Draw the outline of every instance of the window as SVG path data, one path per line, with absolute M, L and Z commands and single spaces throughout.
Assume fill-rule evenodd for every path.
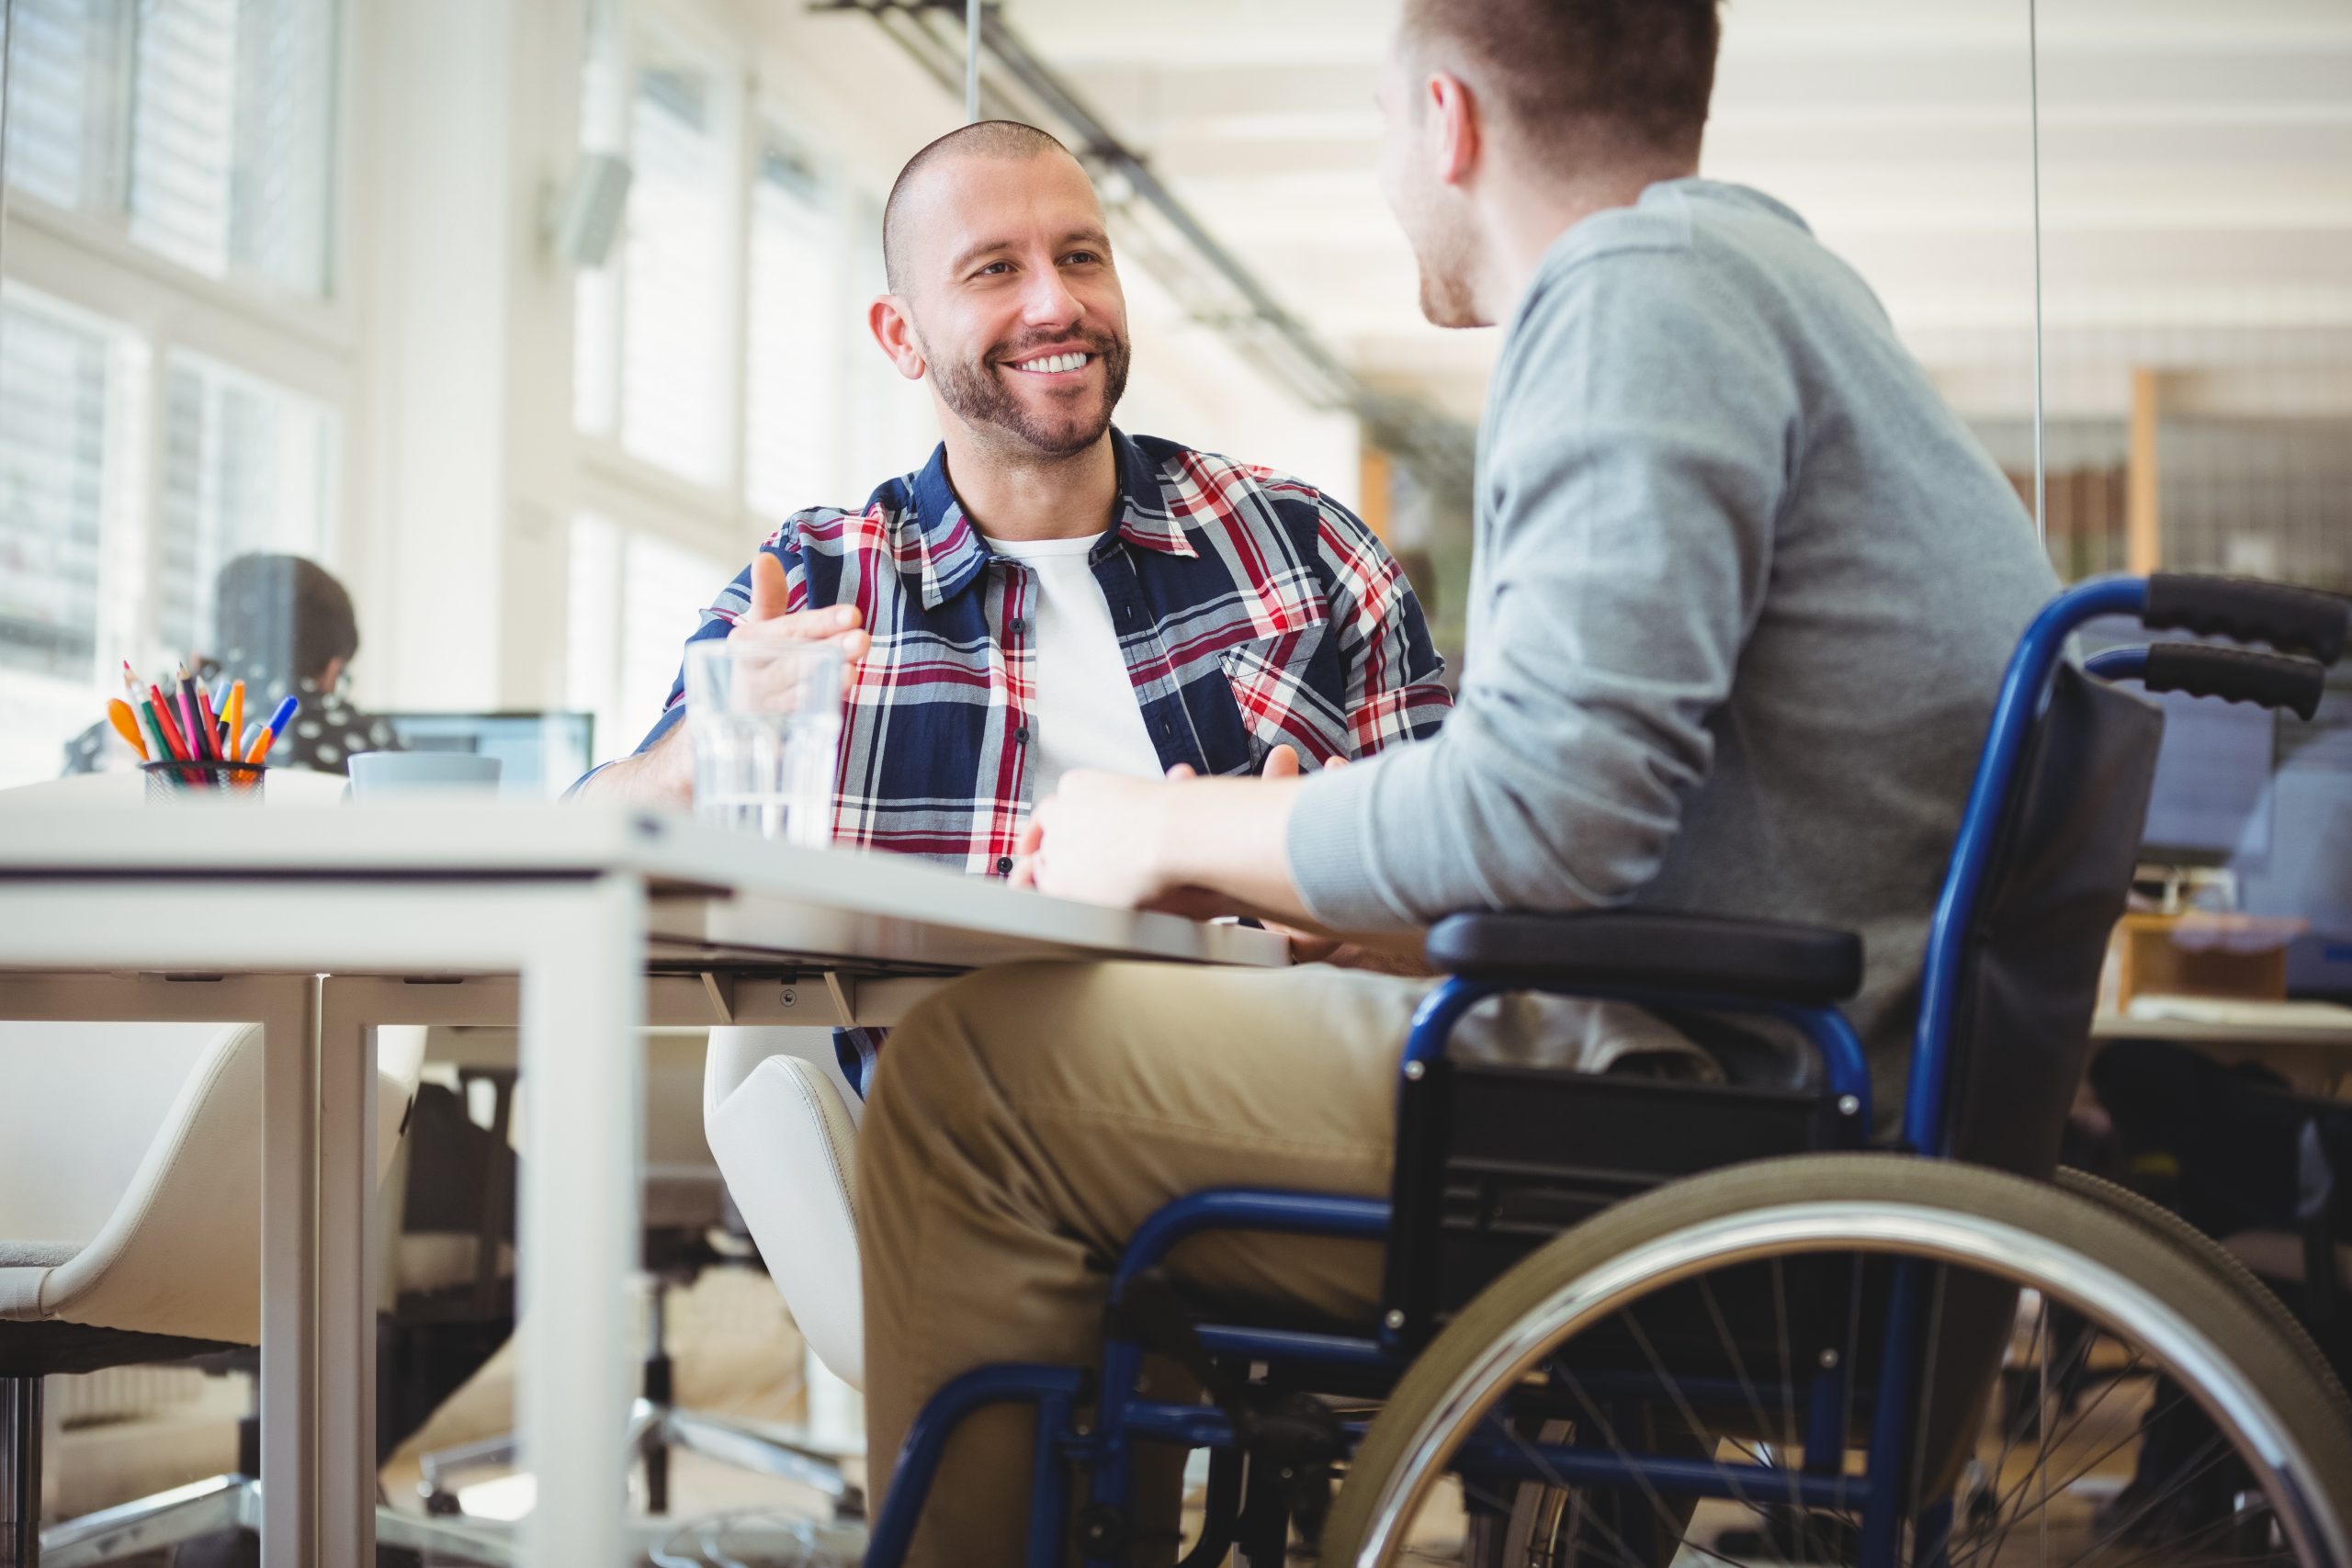
M 700 486 L 729 488 L 736 405 L 733 339 L 738 164 L 735 150 L 737 93 L 707 64 L 657 41 L 639 48 L 620 136 L 633 171 L 616 277 L 599 270 L 583 273 L 577 296 L 575 414 L 582 430 L 613 437 L 631 456 Z M 609 113 L 610 43 L 593 35 L 582 118 Z
M 775 521 L 814 504 L 849 504 L 854 498 L 831 494 L 838 434 L 842 341 L 847 304 L 836 281 L 842 236 L 828 190 L 772 130 L 764 139 L 752 196 L 746 358 L 744 491 L 748 505 Z
M 0 667 L 40 676 L 86 678 L 96 657 L 103 514 L 109 417 L 112 346 L 105 329 L 13 293 L 0 306 Z
M 567 698 L 571 707 L 594 712 L 601 760 L 629 752 L 660 716 L 679 667 L 681 647 L 699 623 L 700 615 L 741 566 L 722 562 L 650 535 L 628 532 L 601 516 L 582 514 L 571 525 L 569 601 Z
M 165 649 L 209 649 L 213 580 L 220 566 L 236 556 L 256 549 L 319 556 L 322 524 L 331 504 L 334 422 L 329 410 L 194 355 L 175 354 L 166 370 L 166 414 L 157 627 Z
M 7 179 L 16 189 L 64 208 L 95 208 L 107 205 L 109 140 L 121 115 L 114 101 L 120 95 L 119 47 L 125 36 L 126 0 L 15 0 L 7 115 Z
M 338 9 L 330 0 L 18 0 L 8 138 L 9 181 L 17 190 L 119 229 L 132 243 L 207 276 L 242 279 L 308 298 L 327 293 L 332 98 Z
M 209 650 L 212 579 L 227 558 L 248 549 L 289 549 L 332 561 L 342 363 L 318 343 L 330 281 L 334 103 L 342 0 L 16 0 L 6 149 L 11 229 L 37 242 L 41 290 L 9 282 L 0 299 L 0 785 L 55 775 L 65 741 L 98 719 L 125 658 L 146 669 Z M 324 401 L 254 373 L 258 365 L 282 366 L 335 394 Z

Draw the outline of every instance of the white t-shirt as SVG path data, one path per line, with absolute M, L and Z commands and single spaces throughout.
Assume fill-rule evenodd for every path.
M 1033 589 L 1023 611 L 1031 624 L 1023 638 L 1033 651 L 1035 689 L 1029 756 L 1030 800 L 1033 805 L 1051 796 L 1065 771 L 1087 767 L 1140 777 L 1159 777 L 1163 770 L 1129 678 L 1109 607 L 1086 559 L 1098 539 L 1090 537 L 1019 542 L 987 539 L 990 551 L 1029 569 Z

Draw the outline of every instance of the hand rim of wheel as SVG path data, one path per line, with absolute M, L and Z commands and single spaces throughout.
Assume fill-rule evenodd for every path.
M 2151 1355 L 2195 1394 L 2210 1415 L 2282 1484 L 2272 1491 L 2280 1527 L 2303 1560 L 2352 1568 L 2352 1553 L 2335 1523 L 2285 1481 L 2312 1465 L 2286 1433 L 2262 1418 L 2268 1408 L 2238 1369 L 2169 1303 L 2109 1265 L 2012 1222 L 1955 1212 L 1928 1201 L 1877 1197 L 1798 1200 L 1693 1223 L 1606 1258 L 1555 1289 L 1518 1318 L 1521 1332 L 1497 1341 L 1458 1375 L 1423 1417 L 1374 1496 L 1354 1568 L 1382 1568 L 1396 1534 L 1443 1472 L 1449 1436 L 1462 1431 L 1564 1340 L 1624 1303 L 1629 1292 L 1645 1295 L 1705 1270 L 1768 1258 L 1808 1245 L 1970 1267 L 2050 1297 L 2139 1336 Z M 2056 1283 L 2046 1265 L 2058 1260 L 2075 1273 L 2075 1282 Z

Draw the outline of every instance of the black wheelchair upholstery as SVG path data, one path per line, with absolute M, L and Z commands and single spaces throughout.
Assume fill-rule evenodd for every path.
M 1821 1006 L 1845 999 L 1859 992 L 1862 977 L 1862 943 L 1854 933 L 1815 927 L 1643 910 L 1598 910 L 1559 914 L 1476 913 L 1451 916 L 1430 930 L 1424 953 L 1437 971 L 1471 979 L 1534 980 L 1566 988 L 1593 987 L 1721 991 Z

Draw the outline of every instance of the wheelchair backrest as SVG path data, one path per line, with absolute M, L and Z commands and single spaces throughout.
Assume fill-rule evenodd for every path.
M 2041 1179 L 2055 1168 L 2068 1111 L 2085 1069 L 2102 964 L 2110 934 L 2124 908 L 2141 842 L 2163 722 L 2161 710 L 2068 664 L 2060 666 L 2026 745 L 1975 910 L 1954 1002 L 1947 1151 L 1952 1156 Z

